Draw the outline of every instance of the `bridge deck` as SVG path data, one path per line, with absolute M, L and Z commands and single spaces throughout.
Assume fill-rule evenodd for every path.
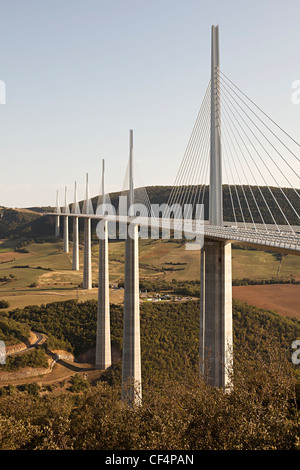
M 187 235 L 197 235 L 198 241 L 201 236 L 205 238 L 220 240 L 225 240 L 234 243 L 257 247 L 258 248 L 278 251 L 300 255 L 300 226 L 293 226 L 295 227 L 257 224 L 256 225 L 239 223 L 232 225 L 232 222 L 224 222 L 222 226 L 216 226 L 210 225 L 208 221 L 202 221 L 175 219 L 169 219 L 145 217 L 132 217 L 113 215 L 109 215 L 105 216 L 96 214 L 49 213 L 45 215 L 55 215 L 72 217 L 87 218 L 98 220 L 106 219 L 110 222 L 123 223 L 136 223 L 143 227 L 151 227 L 155 229 L 168 229 L 178 231 L 182 230 Z

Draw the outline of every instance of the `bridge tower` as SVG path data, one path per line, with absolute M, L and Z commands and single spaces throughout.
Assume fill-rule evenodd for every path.
M 67 214 L 69 214 L 69 207 L 67 201 L 67 187 L 65 187 L 65 195 L 64 220 L 64 226 L 63 245 L 63 250 L 65 253 L 69 253 L 69 218 Z
M 72 260 L 72 270 L 78 271 L 79 269 L 79 234 L 78 217 L 73 217 L 73 239 Z M 72 210 L 73 214 L 80 214 L 79 203 L 78 205 L 77 194 L 77 185 L 75 181 L 74 196 L 74 202 Z
M 103 370 L 111 366 L 112 362 L 111 353 L 110 321 L 109 289 L 109 273 L 108 250 L 108 220 L 103 220 L 99 223 L 102 224 L 102 230 L 101 237 L 99 237 L 99 269 L 98 292 L 97 328 L 95 363 L 96 369 Z M 99 215 L 104 215 L 105 194 L 104 179 L 104 175 L 105 167 L 104 160 L 102 160 L 102 183 L 101 187 L 102 203 L 102 208 L 103 212 Z
M 57 190 L 56 199 L 56 213 L 57 215 L 55 217 L 55 237 L 57 237 L 57 239 L 60 235 L 60 216 L 61 210 L 59 205 L 59 201 L 58 192 Z
M 205 240 L 201 253 L 200 336 L 200 370 L 204 377 L 211 385 L 226 388 L 228 384 L 228 367 L 230 367 L 232 348 L 232 287 L 231 264 L 231 243 L 225 241 Z M 221 131 L 220 90 L 218 66 L 219 68 L 219 26 L 212 26 L 211 47 L 211 130 L 209 208 L 209 224 L 215 226 L 223 226 L 222 176 L 222 161 L 220 137 Z
M 83 288 L 88 290 L 92 288 L 92 279 L 91 256 L 91 218 L 87 217 L 84 220 L 84 254 L 83 277 Z M 93 211 L 91 201 L 89 197 L 88 178 L 88 173 L 86 176 L 86 198 L 84 204 L 83 213 L 87 215 L 91 215 Z
M 140 405 L 142 396 L 141 377 L 140 329 L 139 285 L 139 269 L 138 232 L 138 225 L 131 224 L 125 242 L 125 275 L 124 298 L 124 315 L 123 338 L 122 380 L 122 399 L 132 405 Z M 130 129 L 129 179 L 129 216 L 133 215 L 130 210 L 134 202 L 133 160 L 133 131 Z

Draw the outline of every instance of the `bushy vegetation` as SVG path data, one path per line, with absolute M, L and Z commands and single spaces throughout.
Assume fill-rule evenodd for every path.
M 21 342 L 25 342 L 29 339 L 30 335 L 30 328 L 28 324 L 16 321 L 12 318 L 0 317 L 0 340 L 5 341 L 6 345 L 16 344 Z
M 46 355 L 44 349 L 40 348 L 36 348 L 31 351 L 25 352 L 25 353 L 12 356 L 7 356 L 5 365 L 0 365 L 0 370 L 4 370 L 7 372 L 17 371 L 21 368 L 27 367 L 40 368 L 47 368 L 48 366 L 47 356 Z
M 77 355 L 95 346 L 96 330 L 97 302 L 93 300 L 82 302 L 70 300 L 39 306 L 28 306 L 23 309 L 15 309 L 10 312 L 10 320 L 28 324 L 31 329 L 53 336 L 59 341 L 65 342 L 69 350 Z M 198 342 L 199 318 L 199 302 L 190 301 L 185 303 L 141 303 L 141 336 L 145 349 L 150 342 L 152 350 L 151 355 L 162 349 L 170 343 L 170 348 L 176 349 L 180 354 L 189 350 L 187 343 Z M 288 347 L 295 338 L 300 337 L 300 321 L 283 317 L 273 312 L 263 309 L 259 309 L 234 300 L 233 305 L 234 334 L 237 350 L 250 344 L 253 330 L 257 329 L 265 334 L 272 334 L 283 347 Z M 122 349 L 123 315 L 123 306 L 111 304 L 111 327 L 113 344 Z M 185 342 L 179 347 L 178 342 L 181 335 Z M 194 350 L 197 355 L 197 344 Z
M 76 375 L 71 378 L 71 386 L 70 390 L 73 392 L 77 393 L 87 389 L 89 387 L 89 383 L 80 375 L 78 374 L 74 374 Z
M 78 302 L 74 300 L 63 302 L 57 302 L 39 306 L 28 306 L 23 309 L 16 309 L 11 311 L 10 315 L 14 320 L 27 323 L 33 330 L 43 333 L 52 335 L 52 341 L 54 336 L 59 341 L 64 343 L 68 351 L 79 354 L 93 347 L 95 343 L 96 331 L 96 325 L 97 305 L 96 301 Z
M 73 450 L 219 450 L 286 450 L 299 449 L 300 430 L 298 413 L 294 404 L 293 387 L 293 376 L 287 362 L 278 351 L 273 348 L 268 360 L 266 355 L 256 355 L 257 368 L 243 362 L 236 363 L 234 385 L 230 393 L 225 393 L 221 390 L 209 387 L 194 374 L 185 375 L 182 380 L 160 380 L 155 374 L 149 381 L 144 381 L 142 406 L 132 409 L 120 400 L 120 387 L 103 382 L 75 395 L 70 393 L 43 396 L 33 395 L 31 390 L 21 392 L 12 388 L 0 398 L 0 449 Z
M 37 237 L 49 236 L 49 233 L 53 233 L 54 227 L 54 223 L 53 218 L 41 216 L 41 212 L 33 212 L 5 208 L 1 210 L 0 225 L 0 238 L 5 238 L 14 239 L 18 237 L 34 238 Z
M 174 279 L 170 282 L 163 279 L 157 279 L 153 280 L 145 279 L 141 279 L 139 284 L 141 290 L 149 292 L 165 292 L 165 293 L 182 295 L 195 297 L 199 297 L 200 293 L 200 280 L 186 280 L 182 281 Z M 120 287 L 124 287 L 124 282 L 119 282 L 118 285 Z
M 233 279 L 232 281 L 232 285 L 234 286 L 238 286 L 259 285 L 264 285 L 285 284 L 291 284 L 296 285 L 300 284 L 300 281 L 296 281 L 294 278 L 288 279 L 277 278 L 269 279 L 255 279 L 243 278 L 241 279 Z
M 1 276 L 0 279 L 0 283 L 4 283 L 6 284 L 14 281 L 14 276 L 12 275 L 7 276 L 5 275 L 6 276 Z M 4 308 L 6 307 L 1 307 Z
M 121 365 L 113 366 L 96 386 L 88 387 L 86 381 L 76 375 L 72 380 L 71 390 L 60 394 L 39 396 L 38 391 L 19 391 L 12 388 L 3 393 L 0 399 L 0 449 L 116 449 L 120 450 L 159 449 L 207 450 L 226 449 L 240 450 L 260 449 L 267 450 L 300 448 L 300 427 L 297 399 L 300 406 L 300 395 L 296 395 L 298 372 L 290 361 L 292 341 L 300 337 L 300 322 L 235 301 L 233 307 L 234 335 L 234 373 L 231 378 L 233 386 L 229 394 L 207 385 L 198 377 L 199 302 L 191 301 L 186 303 L 141 304 L 141 337 L 143 392 L 143 406 L 135 409 L 130 408 L 120 400 Z M 77 354 L 95 346 L 97 303 L 92 301 L 84 302 L 69 301 L 28 308 L 11 312 L 12 319 L 28 323 L 31 327 L 69 343 Z M 113 344 L 122 349 L 122 329 L 123 307 L 118 305 L 111 305 L 111 327 Z

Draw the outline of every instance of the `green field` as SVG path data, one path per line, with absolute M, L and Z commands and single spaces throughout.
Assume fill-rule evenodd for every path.
M 10 308 L 23 307 L 29 304 L 38 304 L 75 298 L 86 299 L 97 298 L 97 288 L 87 292 L 81 290 L 83 262 L 83 246 L 80 247 L 80 270 L 76 272 L 72 271 L 72 242 L 68 254 L 64 253 L 62 241 L 39 243 L 32 243 L 26 246 L 27 253 L 21 253 L 14 251 L 21 240 L 2 240 L 0 246 L 0 299 L 9 300 Z M 182 243 L 165 240 L 140 240 L 140 279 L 165 280 L 169 282 L 174 279 L 179 280 L 200 280 L 200 251 L 188 251 Z M 300 257 L 292 255 L 284 256 L 281 261 L 277 253 L 238 249 L 232 249 L 233 279 L 247 278 L 252 279 L 300 279 Z M 124 280 L 124 241 L 114 241 L 109 243 L 109 255 L 110 283 L 116 283 Z M 94 243 L 92 250 L 92 264 L 93 282 L 97 284 L 98 280 L 98 244 Z M 119 302 L 123 299 L 118 292 L 112 291 L 111 302 Z
M 157 277 L 165 279 L 169 281 L 174 278 L 178 280 L 200 280 L 200 251 L 187 251 L 184 245 L 174 242 L 157 240 L 153 241 L 142 240 L 140 243 L 140 277 Z M 279 278 L 277 279 L 300 279 L 300 257 L 295 255 L 290 254 L 282 257 L 281 262 L 278 253 L 255 250 L 245 250 L 241 248 L 236 248 L 232 250 L 232 273 L 233 279 L 237 279 L 248 278 L 254 280 Z M 110 244 L 110 265 L 111 279 L 116 280 L 123 278 L 124 264 L 124 242 L 116 242 Z M 95 246 L 95 255 L 98 249 Z

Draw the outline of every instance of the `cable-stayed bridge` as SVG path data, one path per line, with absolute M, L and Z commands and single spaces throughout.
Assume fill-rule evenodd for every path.
M 211 77 L 175 181 L 166 204 L 160 207 L 151 204 L 145 188 L 135 189 L 134 184 L 133 143 L 133 131 L 130 131 L 128 167 L 125 180 L 127 184 L 119 200 L 119 206 L 117 210 L 112 206 L 104 184 L 104 160 L 100 191 L 95 212 L 89 195 L 88 174 L 86 182 L 86 191 L 82 211 L 79 206 L 75 184 L 73 205 L 69 206 L 66 191 L 64 207 L 60 207 L 57 195 L 55 216 L 56 224 L 56 236 L 60 235 L 60 219 L 63 219 L 64 252 L 69 252 L 69 217 L 73 222 L 73 270 L 79 270 L 79 251 L 78 218 L 84 219 L 84 248 L 83 289 L 92 288 L 91 265 L 91 219 L 98 219 L 99 257 L 98 307 L 96 353 L 96 368 L 107 369 L 111 364 L 109 301 L 108 241 L 111 224 L 118 224 L 119 232 L 125 234 L 125 280 L 124 303 L 123 374 L 123 398 L 140 404 L 142 396 L 140 350 L 138 240 L 143 229 L 146 236 L 163 233 L 183 233 L 185 238 L 195 237 L 196 242 L 194 248 L 201 248 L 200 339 L 200 372 L 212 385 L 226 388 L 228 384 L 228 371 L 231 366 L 232 340 L 232 305 L 231 244 L 236 243 L 288 253 L 300 254 L 299 193 L 299 143 L 274 121 L 227 76 L 221 71 L 219 57 L 219 26 L 212 26 L 211 47 Z M 134 381 L 135 387 L 129 384 L 128 380 Z

